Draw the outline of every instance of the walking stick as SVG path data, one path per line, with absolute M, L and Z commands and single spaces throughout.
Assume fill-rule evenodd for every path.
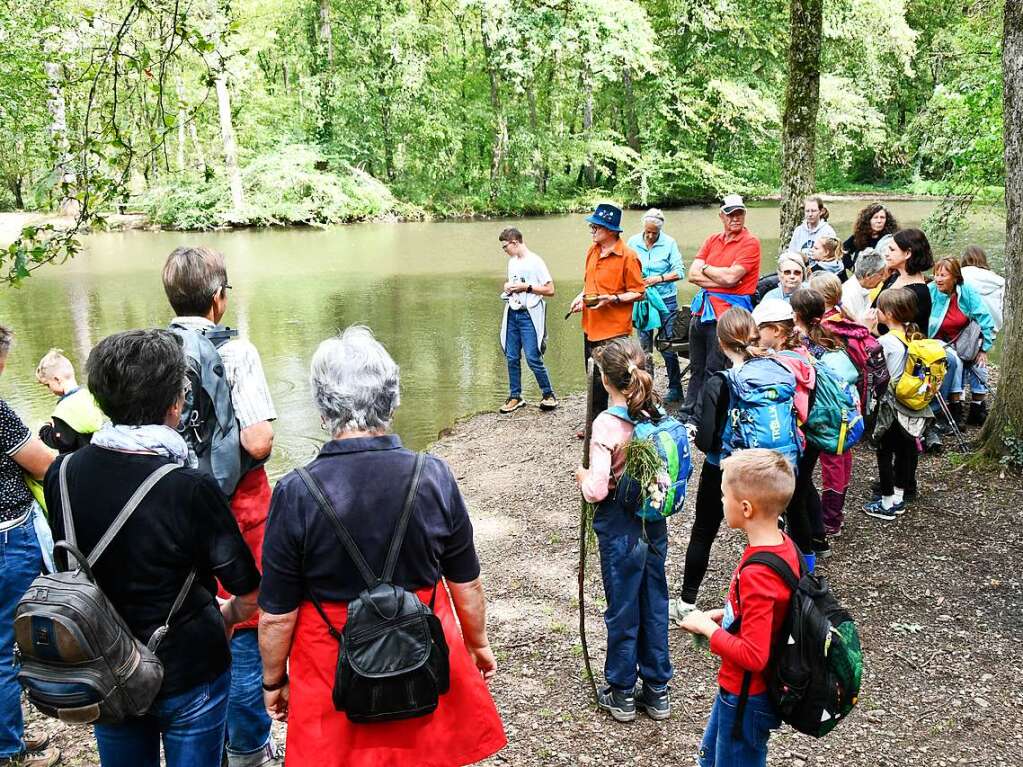
M 951 429 L 957 440 L 959 447 L 962 452 L 969 452 L 969 447 L 966 442 L 961 431 L 950 410 L 949 406 L 939 391 L 936 395 L 941 411 L 950 424 Z
M 581 502 L 579 537 L 578 597 L 579 615 L 579 629 L 583 658 L 594 701 L 597 702 L 597 687 L 590 660 L 586 635 L 585 596 L 585 571 L 586 565 L 589 523 L 588 514 L 588 502 L 582 497 Z M 601 385 L 596 375 L 594 362 L 591 358 L 587 363 L 587 389 L 582 464 L 583 468 L 589 468 L 589 452 L 594 414 L 593 415 L 594 385 Z

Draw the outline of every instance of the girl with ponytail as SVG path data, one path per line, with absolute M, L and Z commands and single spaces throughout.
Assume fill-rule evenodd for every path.
M 727 427 L 730 412 L 743 410 L 743 402 L 733 392 L 731 381 L 748 378 L 744 373 L 754 370 L 759 383 L 772 382 L 794 389 L 795 379 L 781 364 L 765 361 L 774 355 L 758 346 L 757 327 L 750 312 L 740 307 L 732 307 L 719 318 L 717 330 L 718 345 L 731 364 L 731 369 L 714 373 L 707 381 L 702 392 L 703 402 L 694 444 L 706 455 L 701 472 L 695 504 L 695 516 L 686 553 L 682 588 L 678 599 L 671 600 L 668 613 L 673 621 L 680 624 L 688 613 L 695 609 L 699 590 L 708 568 L 710 553 L 724 515 L 721 488 L 722 472 L 719 464 L 723 456 L 744 447 L 738 444 L 723 444 L 734 435 Z M 797 438 L 794 419 L 791 419 L 793 441 Z
M 575 475 L 585 500 L 596 505 L 592 522 L 597 539 L 606 600 L 607 651 L 604 672 L 607 685 L 598 694 L 598 705 L 619 722 L 635 720 L 637 706 L 655 720 L 667 719 L 671 713 L 667 685 L 673 674 L 668 647 L 668 593 L 665 569 L 668 541 L 666 520 L 642 520 L 637 514 L 639 500 L 624 492 L 616 492 L 625 470 L 626 447 L 633 438 L 634 421 L 659 421 L 665 415 L 659 406 L 650 374 L 645 370 L 645 354 L 635 339 L 626 337 L 612 340 L 593 353 L 609 398 L 610 408 L 595 417 L 592 427 L 589 469 L 579 467 Z M 614 410 L 628 415 L 628 419 L 614 414 Z M 635 691 L 642 671 L 642 686 Z

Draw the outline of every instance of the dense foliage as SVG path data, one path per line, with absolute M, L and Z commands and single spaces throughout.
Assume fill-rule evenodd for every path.
M 236 0 L 0 0 L 0 207 L 52 209 L 73 199 L 76 212 L 142 208 L 165 226 L 210 227 L 227 223 L 330 222 L 376 216 L 402 208 L 448 213 L 555 211 L 605 194 L 633 204 L 679 202 L 730 190 L 767 193 L 779 187 L 781 111 L 785 91 L 789 9 L 786 0 Z M 818 185 L 828 190 L 885 184 L 965 196 L 1002 185 L 999 31 L 1002 0 L 935 3 L 925 0 L 830 0 L 824 3 L 821 98 L 816 147 Z M 21 267 L 39 255 L 29 247 Z

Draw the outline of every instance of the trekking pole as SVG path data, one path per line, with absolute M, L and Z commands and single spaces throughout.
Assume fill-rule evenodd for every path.
M 948 421 L 957 440 L 959 447 L 962 452 L 969 452 L 969 447 L 958 425 L 953 416 L 947 403 L 941 393 L 937 391 L 936 396 L 939 406 L 943 414 Z
M 589 525 L 589 503 L 581 497 L 579 544 L 578 589 L 579 629 L 582 652 L 586 673 L 589 680 L 594 701 L 598 698 L 595 678 L 591 666 L 586 635 L 585 594 L 585 578 Z M 598 380 L 594 373 L 595 365 L 591 358 L 587 363 L 587 389 L 582 464 L 583 468 L 589 468 L 589 451 L 591 439 L 593 416 L 594 385 Z

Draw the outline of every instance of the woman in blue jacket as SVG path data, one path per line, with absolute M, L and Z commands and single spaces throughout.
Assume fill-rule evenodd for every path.
M 951 413 L 957 422 L 963 422 L 965 404 L 962 399 L 965 383 L 969 385 L 972 397 L 967 423 L 981 425 L 987 416 L 986 398 L 988 391 L 987 353 L 994 344 L 996 332 L 993 319 L 983 299 L 975 289 L 964 282 L 959 262 L 953 258 L 944 258 L 934 265 L 934 279 L 929 286 L 932 307 L 929 319 L 928 336 L 947 342 L 949 367 L 942 393 L 947 396 Z M 956 351 L 954 343 L 972 322 L 980 329 L 980 349 L 972 359 L 963 359 L 960 355 L 963 350 Z

